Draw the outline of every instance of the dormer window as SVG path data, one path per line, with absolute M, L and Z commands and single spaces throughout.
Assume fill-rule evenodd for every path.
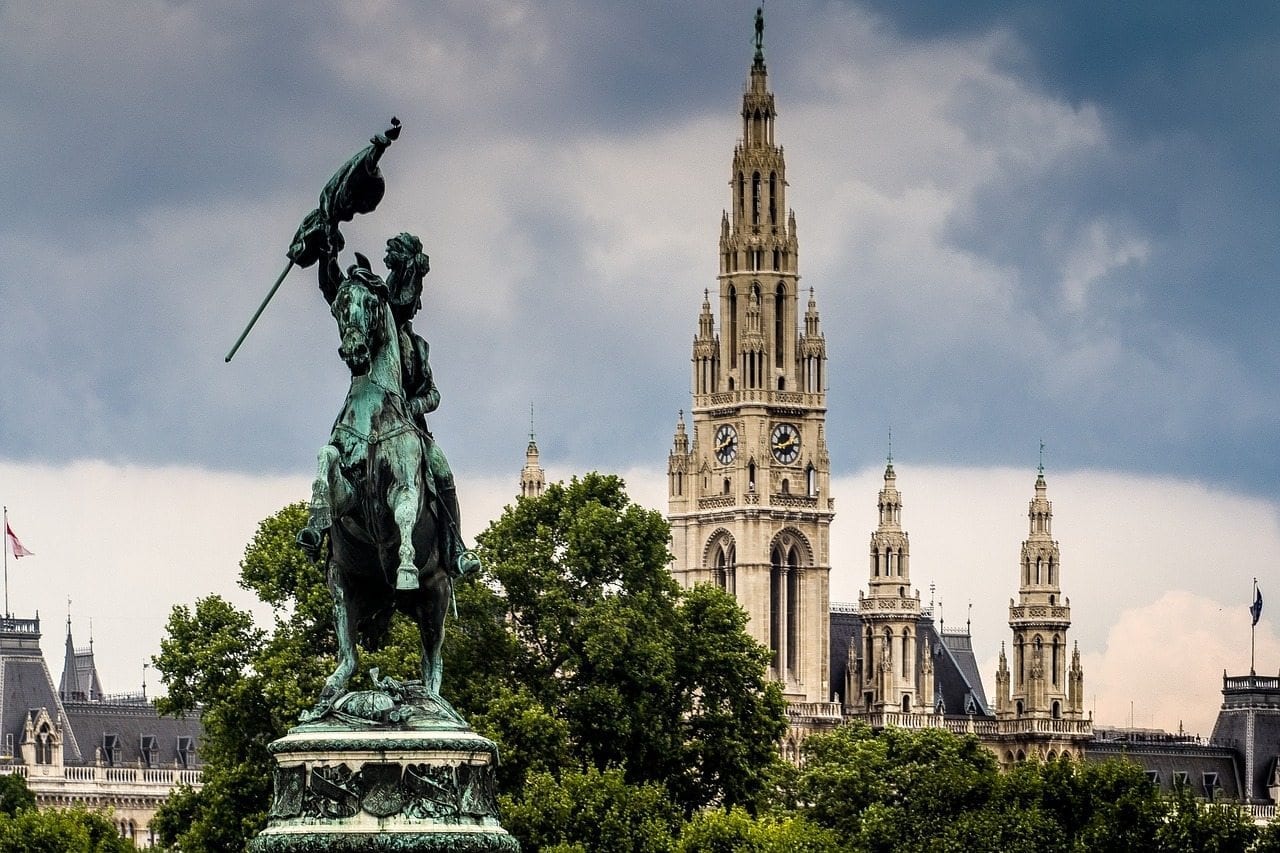
M 102 751 L 104 762 L 109 766 L 119 766 L 122 762 L 122 749 L 120 739 L 117 734 L 108 733 L 103 735 Z
M 154 735 L 141 735 L 140 748 L 142 759 L 144 766 L 150 768 L 156 766 L 159 757 L 158 740 Z
M 177 757 L 180 764 L 183 768 L 190 768 L 194 762 L 195 756 L 195 750 L 194 739 L 190 737 L 181 736 L 177 738 Z

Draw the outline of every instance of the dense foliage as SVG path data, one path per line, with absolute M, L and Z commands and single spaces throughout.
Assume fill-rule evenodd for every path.
M 836 849 L 853 853 L 924 853 L 928 851 L 1008 851 L 1012 853 L 1190 853 L 1246 853 L 1257 833 L 1242 811 L 1228 807 L 1203 808 L 1185 789 L 1172 798 L 1163 797 L 1138 765 L 1121 760 L 1099 763 L 1057 759 L 1046 764 L 1026 763 L 1005 774 L 998 771 L 994 757 L 971 736 L 961 737 L 942 730 L 909 731 L 892 729 L 877 732 L 857 723 L 807 740 L 804 766 L 799 775 L 800 815 L 836 833 L 843 845 Z
M 133 843 L 121 838 L 116 828 L 104 813 L 77 808 L 36 811 L 35 797 L 22 777 L 16 774 L 0 775 L 0 853 L 124 853 L 135 850 Z
M 1257 831 L 1239 810 L 1199 805 L 1186 790 L 1164 798 L 1135 764 L 1057 761 L 1000 772 L 992 755 L 974 739 L 939 730 L 911 731 L 850 725 L 807 740 L 801 769 L 779 763 L 776 747 L 786 724 L 778 685 L 765 683 L 766 653 L 746 635 L 746 615 L 727 594 L 709 587 L 680 591 L 668 572 L 667 527 L 660 515 L 632 504 L 617 477 L 592 474 L 513 505 L 478 538 L 485 573 L 456 585 L 458 616 L 448 627 L 444 692 L 479 731 L 498 742 L 502 758 L 499 779 L 503 824 L 521 840 L 524 853 L 784 853 L 902 853 L 990 851 L 1013 853 L 1247 853 L 1280 853 L 1280 829 Z M 174 608 L 157 663 L 169 688 L 163 711 L 204 710 L 205 787 L 175 793 L 153 823 L 164 844 L 193 853 L 239 850 L 264 823 L 269 794 L 269 741 L 282 735 L 316 696 L 334 661 L 330 599 L 320 573 L 292 543 L 306 510 L 298 503 L 265 520 L 244 554 L 240 582 L 274 610 L 270 631 L 218 596 Z M 0 787 L 0 813 L 13 801 L 15 818 L 0 817 L 0 850 L 117 850 L 87 827 L 109 824 L 94 814 L 63 813 L 42 829 L 20 795 Z M 362 651 L 361 687 L 371 665 L 400 679 L 417 677 L 418 649 L 414 627 L 397 618 L 382 649 Z
M 592 841 L 603 826 L 632 827 L 630 845 L 612 849 L 667 849 L 685 818 L 710 803 L 758 810 L 768 799 L 780 766 L 775 746 L 786 726 L 780 688 L 765 681 L 766 654 L 745 632 L 746 616 L 730 597 L 708 587 L 682 592 L 668 573 L 667 526 L 661 515 L 632 504 L 617 477 L 590 474 L 509 508 L 478 540 L 486 572 L 456 584 L 457 619 L 450 622 L 445 647 L 445 694 L 477 730 L 498 742 L 503 759 L 499 779 L 503 808 L 529 851 Z M 204 789 L 180 791 L 165 805 L 155 823 L 163 843 L 189 852 L 237 850 L 265 824 L 271 762 L 265 744 L 282 735 L 318 694 L 335 654 L 329 598 L 321 574 L 292 543 L 305 519 L 305 507 L 296 503 L 264 521 L 244 554 L 239 582 L 274 609 L 271 630 L 256 628 L 250 614 L 215 596 L 173 609 L 156 664 L 169 691 L 160 708 L 169 713 L 203 709 Z M 418 677 L 419 655 L 415 628 L 398 617 L 382 649 L 362 651 L 358 688 L 372 665 L 399 679 Z M 597 811 L 556 827 L 542 812 L 554 803 L 576 803 L 589 790 Z

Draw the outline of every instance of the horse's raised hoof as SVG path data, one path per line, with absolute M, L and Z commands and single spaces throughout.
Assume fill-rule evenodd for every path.
M 419 589 L 419 583 L 417 569 L 412 566 L 401 566 L 398 571 L 396 587 L 397 591 L 413 591 Z

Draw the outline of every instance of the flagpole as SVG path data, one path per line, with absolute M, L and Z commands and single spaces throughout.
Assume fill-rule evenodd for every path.
M 5 618 L 9 619 L 8 585 L 7 572 L 7 557 L 9 549 L 9 527 L 7 519 L 7 506 L 4 506 L 4 535 L 5 541 L 3 546 L 4 554 L 4 594 Z
M 1251 676 L 1255 675 L 1255 642 L 1257 617 L 1255 615 L 1251 620 Z M 1254 576 L 1253 583 L 1254 598 L 1251 602 L 1256 602 L 1257 598 L 1257 580 Z

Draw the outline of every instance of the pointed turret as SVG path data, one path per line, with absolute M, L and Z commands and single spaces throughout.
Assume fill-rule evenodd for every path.
M 532 409 L 531 411 L 531 426 L 526 453 L 526 463 L 522 470 L 520 479 L 521 497 L 528 498 L 536 498 L 543 494 L 546 483 L 545 472 L 540 465 L 539 454 L 532 425 Z
M 860 599 L 859 612 L 863 625 L 865 648 L 876 657 L 876 664 L 896 659 L 898 663 L 875 669 L 879 678 L 862 686 L 863 706 L 873 712 L 896 711 L 932 714 L 932 661 L 924 663 L 919 649 L 921 609 L 919 595 L 910 588 L 909 539 L 902 525 L 902 497 L 896 485 L 896 473 L 890 453 L 884 473 L 884 484 L 878 495 L 878 524 L 871 536 L 868 593 Z
M 64 701 L 100 701 L 103 696 L 103 691 L 97 671 L 94 657 L 92 636 L 88 648 L 77 650 L 73 641 L 70 616 L 68 615 L 64 657 L 64 668 L 59 689 L 60 698 Z
M 1007 673 L 1003 659 L 997 675 L 997 713 L 1002 721 L 1026 720 L 1004 731 L 1023 754 L 1046 756 L 1050 751 L 1079 753 L 1080 744 L 1092 736 L 1092 725 L 1083 718 L 1083 675 L 1077 650 L 1072 653 L 1068 670 L 1068 632 L 1071 625 L 1070 601 L 1062 596 L 1059 543 L 1052 538 L 1053 505 L 1048 498 L 1043 459 L 1037 469 L 1033 495 L 1028 508 L 1029 532 L 1021 547 L 1018 599 L 1010 601 L 1009 622 L 1013 637 L 1013 661 Z M 1061 721 L 1046 725 L 1045 720 Z

